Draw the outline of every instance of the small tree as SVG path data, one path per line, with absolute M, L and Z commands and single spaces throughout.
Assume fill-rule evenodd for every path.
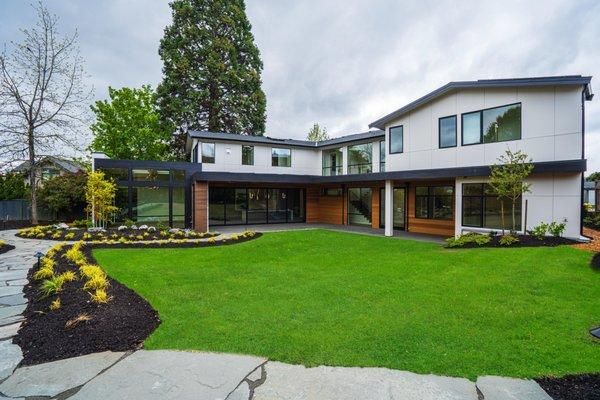
M 586 181 L 593 182 L 595 182 L 600 181 L 600 172 L 592 172 L 587 178 L 586 176 Z
M 329 138 L 326 127 L 321 128 L 316 122 L 311 129 L 309 131 L 307 136 L 307 140 L 312 141 L 321 141 L 328 140 Z
M 533 165 L 528 155 L 519 150 L 513 153 L 509 148 L 503 155 L 498 158 L 499 163 L 491 166 L 491 173 L 489 183 L 493 193 L 498 196 L 501 204 L 501 221 L 503 233 L 505 228 L 504 217 L 504 201 L 507 200 L 511 202 L 512 227 L 511 232 L 516 232 L 516 223 L 515 212 L 517 200 L 525 193 L 529 192 L 530 184 L 523 181 L 532 173 Z
M 101 227 L 105 226 L 111 215 L 119 210 L 114 204 L 117 189 L 115 184 L 104 177 L 104 173 L 99 171 L 88 173 L 88 178 L 85 195 L 87 204 L 86 211 L 91 215 L 92 221 L 95 227 Z
M 15 173 L 9 172 L 5 174 L 0 174 L 0 200 L 25 199 L 29 194 L 27 187 L 25 184 L 25 176 L 20 173 Z
M 45 182 L 43 186 L 38 188 L 38 195 L 39 205 L 53 213 L 53 219 L 60 218 L 81 218 L 86 206 L 86 194 L 87 174 L 82 173 L 76 174 L 67 174 L 53 178 Z

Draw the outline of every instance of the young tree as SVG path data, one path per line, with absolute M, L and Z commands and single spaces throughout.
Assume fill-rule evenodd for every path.
M 89 150 L 103 152 L 111 158 L 120 159 L 155 160 L 170 160 L 169 143 L 174 128 L 171 124 L 162 122 L 156 104 L 156 95 L 150 86 L 146 85 L 139 89 L 126 87 L 119 89 L 109 88 L 109 100 L 98 101 L 90 107 L 96 116 L 96 121 L 91 127 L 94 137 Z
M 114 206 L 116 193 L 117 189 L 115 184 L 104 177 L 104 173 L 100 171 L 88 173 L 88 178 L 86 186 L 85 196 L 87 204 L 86 210 L 90 215 L 95 227 L 102 226 L 106 226 L 107 221 L 111 218 L 112 214 L 118 212 L 118 207 Z
M 47 209 L 52 213 L 54 218 L 61 216 L 66 216 L 79 218 L 84 211 L 86 206 L 86 198 L 85 194 L 87 182 L 87 174 L 82 173 L 76 174 L 67 174 L 59 176 L 44 182 L 43 186 L 38 188 L 38 197 L 39 205 Z
M 163 79 L 157 90 L 162 117 L 177 127 L 177 133 L 174 137 L 171 147 L 175 156 L 184 160 L 187 129 L 259 135 L 263 135 L 265 128 L 266 97 L 261 88 L 261 73 L 263 66 L 245 11 L 244 0 L 175 0 L 170 3 L 173 23 L 165 29 L 164 36 L 160 43 L 159 54 L 163 61 Z
M 592 182 L 596 182 L 600 181 L 600 172 L 592 172 L 587 178 L 586 176 L 586 181 Z
M 83 64 L 77 45 L 77 32 L 69 36 L 60 36 L 57 27 L 57 17 L 50 14 L 40 1 L 37 7 L 38 21 L 35 27 L 21 30 L 25 39 L 20 43 L 12 43 L 12 50 L 9 55 L 5 50 L 0 56 L 0 158 L 12 160 L 27 158 L 31 166 L 29 176 L 32 223 L 37 223 L 37 201 L 36 156 L 42 151 L 57 150 L 66 146 L 77 148 L 77 141 L 81 136 L 81 128 L 85 123 L 84 105 L 92 93 L 83 86 Z
M 533 165 L 530 158 L 526 154 L 519 150 L 513 153 L 509 148 L 503 155 L 498 158 L 498 164 L 491 165 L 491 173 L 489 183 L 493 193 L 498 197 L 501 203 L 501 219 L 503 233 L 505 228 L 504 219 L 504 201 L 507 200 L 511 203 L 512 227 L 511 232 L 516 232 L 516 222 L 515 213 L 517 200 L 525 193 L 529 192 L 530 184 L 523 181 L 532 173 Z
M 325 127 L 321 128 L 316 122 L 311 129 L 309 131 L 307 136 L 307 140 L 312 141 L 321 141 L 328 140 L 329 136 Z

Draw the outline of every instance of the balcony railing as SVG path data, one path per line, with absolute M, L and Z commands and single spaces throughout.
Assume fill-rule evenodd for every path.
M 341 175 L 343 174 L 343 170 L 342 166 L 335 166 L 333 167 L 323 167 L 322 174 L 324 176 L 332 176 Z
M 348 174 L 356 174 L 371 173 L 372 171 L 372 164 L 370 163 L 364 163 L 362 164 L 349 164 L 348 167 Z

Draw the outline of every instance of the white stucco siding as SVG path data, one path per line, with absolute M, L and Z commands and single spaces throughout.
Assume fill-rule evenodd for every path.
M 580 159 L 582 152 L 582 126 L 581 87 L 565 87 L 477 89 L 460 90 L 439 98 L 406 114 L 394 121 L 386 125 L 386 139 L 389 139 L 389 127 L 403 125 L 404 129 L 404 152 L 400 154 L 387 154 L 386 165 L 388 171 L 414 169 L 444 168 L 487 165 L 495 163 L 500 155 L 507 149 L 524 151 L 536 162 Z M 521 102 L 522 125 L 521 140 L 465 146 L 461 146 L 461 114 L 464 113 Z M 439 149 L 439 118 L 456 114 L 457 120 L 457 147 L 443 149 Z M 385 150 L 389 153 L 389 147 Z
M 205 141 L 208 143 L 215 143 L 215 163 L 202 163 L 202 170 L 207 171 L 255 173 L 315 175 L 321 175 L 321 164 L 320 151 L 316 149 L 314 150 L 287 146 L 283 144 L 279 146 L 264 145 L 254 144 L 254 165 L 242 165 L 242 143 L 232 142 Z M 291 167 L 273 167 L 271 157 L 273 147 L 283 148 L 287 148 L 291 149 Z M 201 162 L 201 151 L 199 151 L 199 162 Z
M 553 174 L 534 174 L 525 181 L 530 184 L 530 192 L 525 194 L 522 201 L 522 217 L 521 226 L 528 230 L 538 225 L 542 222 L 549 223 L 554 221 L 559 223 L 566 220 L 565 237 L 580 238 L 581 198 L 581 173 L 555 173 Z M 480 183 L 488 181 L 488 177 L 471 177 L 469 178 L 457 178 L 455 190 L 456 216 L 457 214 L 455 229 L 457 235 L 467 231 L 490 231 L 485 229 L 466 227 L 462 226 L 462 183 Z M 525 228 L 525 207 L 527 207 L 527 219 Z

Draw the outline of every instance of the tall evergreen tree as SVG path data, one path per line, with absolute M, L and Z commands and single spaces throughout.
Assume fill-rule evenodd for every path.
M 244 0 L 175 0 L 170 3 L 172 10 L 172 24 L 165 29 L 164 36 L 160 43 L 159 54 L 163 61 L 163 80 L 158 89 L 159 104 L 163 118 L 178 127 L 178 134 L 173 138 L 172 147 L 175 156 L 183 159 L 185 155 L 185 140 L 188 129 L 259 135 L 264 134 L 265 124 L 266 97 L 261 88 L 261 73 L 263 66 L 245 11 Z

